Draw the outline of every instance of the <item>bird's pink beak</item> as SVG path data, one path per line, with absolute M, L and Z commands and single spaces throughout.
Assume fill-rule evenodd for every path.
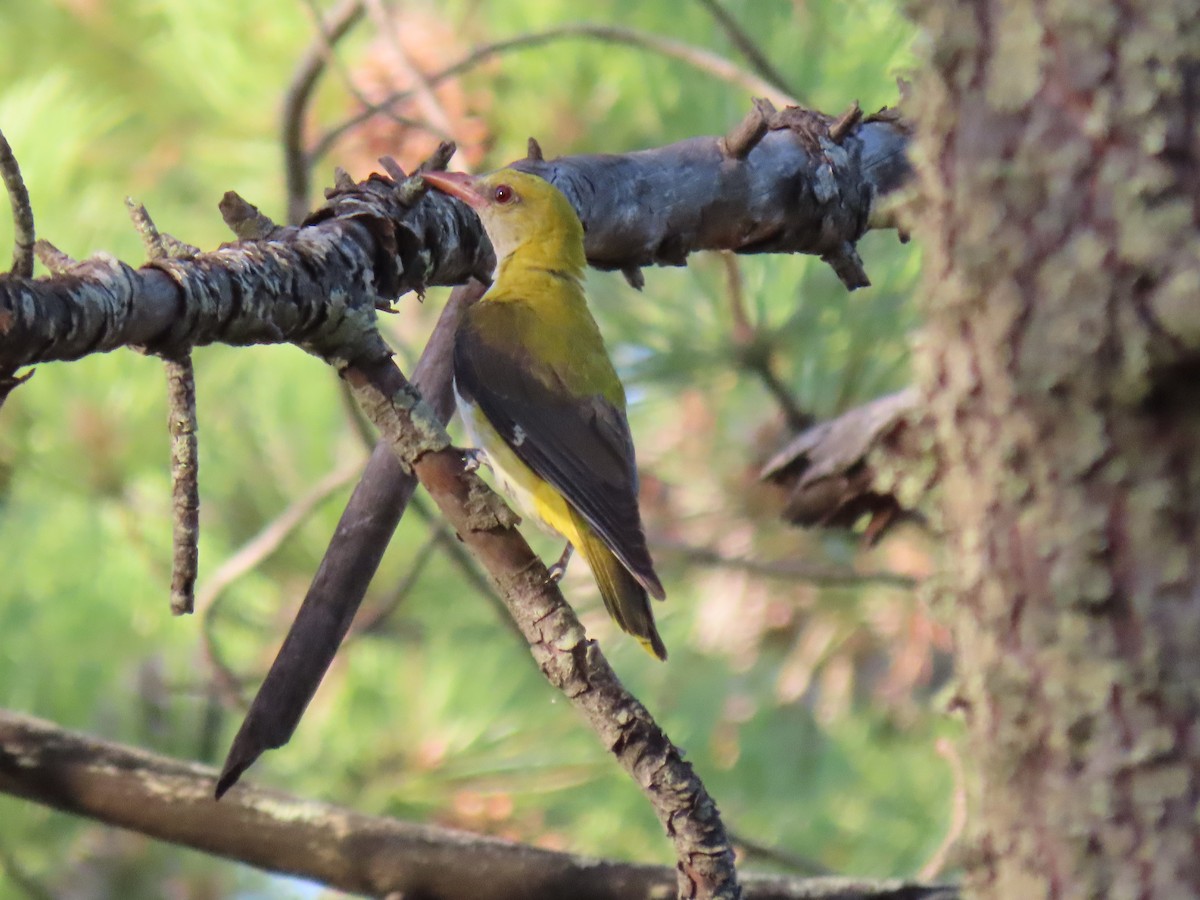
M 430 185 L 444 193 L 461 200 L 478 211 L 487 205 L 487 198 L 479 189 L 477 185 L 477 179 L 463 173 L 443 171 L 432 171 L 422 173 L 423 179 Z

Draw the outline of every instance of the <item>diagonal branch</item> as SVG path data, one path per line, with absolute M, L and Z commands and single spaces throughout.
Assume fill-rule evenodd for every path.
M 219 798 L 264 751 L 282 746 L 289 740 L 350 627 L 389 542 L 416 488 L 416 479 L 400 465 L 387 442 L 379 441 L 340 519 L 321 564 L 282 645 L 231 746 L 216 790 Z M 474 281 L 467 287 L 454 290 L 415 369 L 414 384 L 431 405 L 439 422 L 446 423 L 452 414 L 451 369 L 452 338 L 463 311 L 482 294 L 483 284 Z

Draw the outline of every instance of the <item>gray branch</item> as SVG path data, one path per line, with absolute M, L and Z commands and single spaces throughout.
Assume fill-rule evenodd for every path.
M 486 278 L 494 263 L 477 218 L 462 203 L 435 192 L 414 198 L 408 184 L 377 175 L 359 184 L 336 190 L 303 227 L 278 229 L 271 239 L 234 243 L 190 260 L 163 260 L 135 269 L 104 255 L 77 263 L 64 273 L 38 280 L 0 279 L 0 371 L 129 346 L 157 347 L 293 342 L 331 360 L 374 359 L 387 353 L 374 331 L 374 304 L 432 284 L 459 284 L 475 273 Z M 907 130 L 891 116 L 864 120 L 835 142 L 826 135 L 833 119 L 791 108 L 775 114 L 761 140 L 741 159 L 724 155 L 722 137 L 696 138 L 659 148 L 621 155 L 589 155 L 517 163 L 554 181 L 574 203 L 587 227 L 586 248 L 593 266 L 631 271 L 648 264 L 682 264 L 692 251 L 724 249 L 741 253 L 798 252 L 822 255 L 840 272 L 855 262 L 854 244 L 865 232 L 874 199 L 898 186 L 907 175 Z

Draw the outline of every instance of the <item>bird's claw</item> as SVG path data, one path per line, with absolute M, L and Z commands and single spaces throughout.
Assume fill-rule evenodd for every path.
M 468 472 L 475 472 L 488 461 L 485 452 L 477 448 L 468 448 L 463 451 L 464 459 L 464 469 Z
M 550 583 L 558 583 L 565 575 L 567 567 L 573 552 L 573 544 L 567 543 L 563 552 L 557 561 L 548 568 L 549 576 Z

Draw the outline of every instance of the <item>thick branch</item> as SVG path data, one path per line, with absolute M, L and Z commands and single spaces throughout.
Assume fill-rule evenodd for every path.
M 670 868 L 589 859 L 448 829 L 364 815 L 353 811 L 258 788 L 246 788 L 218 804 L 210 796 L 214 770 L 64 730 L 44 721 L 0 710 L 0 791 L 28 800 L 270 871 L 305 877 L 346 892 L 375 896 L 395 894 L 440 900 L 556 900 L 565 896 L 587 900 L 626 900 L 669 892 L 673 879 Z M 891 881 L 873 882 L 838 879 L 750 878 L 746 896 L 752 900 L 795 900 L 818 897 L 833 900 L 952 900 L 956 893 L 950 888 Z
M 301 229 L 282 229 L 273 239 L 232 244 L 189 260 L 157 261 L 137 271 L 104 255 L 79 263 L 67 273 L 40 280 L 0 279 L 0 369 L 103 352 L 124 345 L 293 342 L 327 357 L 349 353 L 375 358 L 385 352 L 372 331 L 371 313 L 378 297 L 391 298 L 429 284 L 455 284 L 491 270 L 491 254 L 477 219 L 461 203 L 434 192 L 408 207 L 392 180 L 376 176 L 336 193 Z M 602 268 L 632 269 L 647 264 L 682 264 L 691 251 L 719 249 L 743 252 L 806 252 L 837 259 L 865 232 L 873 198 L 897 186 L 907 175 L 905 128 L 891 120 L 864 121 L 836 144 L 820 135 L 822 118 L 786 109 L 744 160 L 724 157 L 719 137 L 699 138 L 633 154 L 566 157 L 551 161 L 523 160 L 517 165 L 553 180 L 576 206 L 586 226 L 588 260 Z

